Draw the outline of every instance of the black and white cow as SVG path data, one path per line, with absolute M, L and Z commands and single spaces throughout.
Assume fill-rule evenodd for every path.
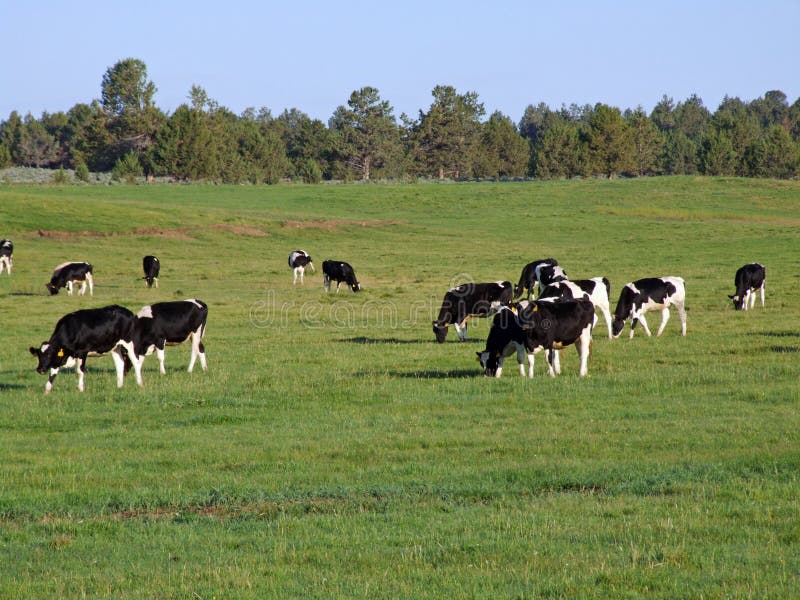
M 156 288 L 158 288 L 158 278 L 160 270 L 160 261 L 156 256 L 148 255 L 143 258 L 143 265 L 144 277 L 147 287 L 153 287 L 154 283 Z
M 293 284 L 295 284 L 299 276 L 301 284 L 303 284 L 304 278 L 304 274 L 306 267 L 310 267 L 313 273 L 316 271 L 311 258 L 305 250 L 294 250 L 289 256 L 288 261 L 289 265 L 293 270 Z
M 72 295 L 74 284 L 78 283 L 82 284 L 77 295 L 84 295 L 88 283 L 90 295 L 93 295 L 93 268 L 91 264 L 84 262 L 68 262 L 58 265 L 54 270 L 50 281 L 45 285 L 52 295 L 58 294 L 59 288 L 66 287 L 68 295 Z
M 438 318 L 432 322 L 437 342 L 444 343 L 447 335 L 449 324 L 453 324 L 461 341 L 467 341 L 467 320 L 472 317 L 486 317 L 496 311 L 502 306 L 510 306 L 512 299 L 512 284 L 508 281 L 498 281 L 490 283 L 466 283 L 450 289 L 445 295 L 440 310 Z
M 733 300 L 735 310 L 748 310 L 748 308 L 754 308 L 756 299 L 755 292 L 760 290 L 761 307 L 765 308 L 765 294 L 766 272 L 765 267 L 759 263 L 750 263 L 741 267 L 736 271 L 735 278 L 736 294 L 727 296 Z
M 657 337 L 661 335 L 669 319 L 669 308 L 673 306 L 677 309 L 681 324 L 682 335 L 686 336 L 685 285 L 683 278 L 672 276 L 667 277 L 645 278 L 628 283 L 623 287 L 616 307 L 612 330 L 615 338 L 621 334 L 627 319 L 631 319 L 630 339 L 634 334 L 636 324 L 640 321 L 647 336 L 652 336 L 644 316 L 647 312 L 660 310 L 662 314 L 662 321 L 657 333 Z
M 510 308 L 503 306 L 495 315 L 486 341 L 486 345 L 483 351 L 476 352 L 478 360 L 484 370 L 484 375 L 488 377 L 501 377 L 504 359 L 516 353 L 521 376 L 526 377 L 525 363 L 526 357 L 529 366 L 527 375 L 533 378 L 534 355 L 532 349 L 528 349 L 528 339 L 526 331 L 519 324 L 516 313 Z
M 567 274 L 559 265 L 547 264 L 546 263 L 538 266 L 534 272 L 538 287 L 540 292 L 546 287 L 554 283 L 567 280 L 568 278 Z
M 336 281 L 336 291 L 338 294 L 340 283 L 345 282 L 354 293 L 362 290 L 351 265 L 343 261 L 327 260 L 323 262 L 323 283 L 326 293 L 330 290 L 331 281 Z
M 100 355 L 110 352 L 115 363 L 117 378 L 117 387 L 122 387 L 125 373 L 125 362 L 122 350 L 126 351 L 129 356 L 134 356 L 133 338 L 136 319 L 132 312 L 125 308 L 117 305 L 112 305 L 101 308 L 78 310 L 62 317 L 57 323 L 51 337 L 38 348 L 31 347 L 29 352 L 38 358 L 37 372 L 43 374 L 49 371 L 49 377 L 45 387 L 45 394 L 52 390 L 54 380 L 60 369 L 75 366 L 77 370 L 79 391 L 84 391 L 85 362 L 87 357 Z M 138 361 L 134 360 L 133 364 L 137 382 L 141 387 L 142 379 Z
M 610 281 L 604 277 L 596 277 L 591 279 L 579 280 L 565 280 L 555 282 L 545 288 L 540 294 L 539 299 L 545 299 L 549 297 L 564 299 L 577 299 L 586 294 L 605 319 L 607 326 L 609 339 L 613 338 L 609 296 L 610 290 Z
M 520 309 L 518 317 L 519 324 L 526 333 L 526 345 L 531 355 L 529 359 L 532 372 L 533 362 L 532 354 L 544 350 L 548 358 L 548 375 L 553 376 L 561 373 L 559 350 L 574 343 L 580 359 L 579 376 L 585 376 L 588 372 L 588 359 L 591 349 L 592 338 L 591 333 L 596 318 L 594 304 L 585 296 L 575 300 L 547 300 L 532 302 Z
M 207 369 L 205 350 L 202 340 L 205 331 L 208 309 L 205 303 L 196 299 L 156 303 L 143 307 L 137 315 L 133 337 L 134 353 L 138 358 L 139 369 L 143 364 L 144 358 L 155 350 L 159 361 L 160 373 L 165 374 L 165 354 L 164 349 L 166 345 L 176 345 L 191 339 L 191 356 L 187 372 L 192 372 L 195 362 L 198 357 L 203 371 Z
M 7 239 L 2 239 L 0 242 L 0 274 L 2 274 L 3 270 L 7 270 L 8 275 L 11 275 L 13 263 L 13 244 L 11 240 Z
M 528 300 L 532 299 L 534 287 L 537 282 L 536 271 L 539 266 L 547 264 L 557 266 L 559 262 L 553 258 L 544 258 L 528 263 L 522 270 L 518 284 L 514 287 L 514 299 L 519 298 L 526 289 L 528 291 L 527 298 Z

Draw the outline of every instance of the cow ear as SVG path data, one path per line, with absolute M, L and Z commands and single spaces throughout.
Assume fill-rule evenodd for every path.
M 481 358 L 482 352 L 477 351 L 476 354 L 479 359 Z
M 735 295 L 729 295 L 727 296 L 731 299 L 735 299 Z
M 39 349 L 38 349 L 34 347 L 30 347 L 29 350 L 30 353 L 35 356 L 38 356 Z

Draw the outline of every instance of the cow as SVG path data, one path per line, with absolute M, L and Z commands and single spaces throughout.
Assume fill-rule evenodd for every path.
M 13 263 L 13 244 L 11 240 L 7 239 L 2 239 L 0 242 L 0 274 L 2 274 L 3 270 L 7 270 L 8 275 L 11 275 Z
M 207 370 L 205 348 L 202 339 L 205 331 L 208 309 L 205 303 L 195 298 L 181 301 L 162 302 L 145 306 L 137 313 L 133 337 L 134 354 L 139 360 L 139 369 L 143 364 L 144 358 L 155 350 L 159 361 L 160 374 L 166 374 L 164 345 L 177 345 L 191 338 L 191 356 L 187 372 L 192 372 L 196 360 L 199 356 L 202 371 Z
M 526 331 L 522 329 L 518 322 L 516 313 L 510 308 L 503 305 L 495 315 L 486 342 L 485 350 L 476 352 L 477 357 L 486 377 L 501 377 L 504 359 L 516 353 L 521 376 L 526 377 L 525 363 L 527 357 L 528 366 L 528 377 L 533 377 L 534 355 L 528 348 Z
M 143 263 L 144 279 L 148 288 L 152 288 L 154 284 L 157 289 L 158 287 L 158 278 L 160 270 L 160 261 L 156 256 L 148 255 L 143 258 Z
M 73 284 L 78 283 L 82 284 L 77 295 L 84 295 L 88 283 L 90 295 L 93 295 L 93 268 L 91 264 L 84 262 L 69 262 L 58 265 L 54 270 L 50 282 L 45 284 L 51 295 L 57 295 L 61 287 L 66 287 L 68 295 L 72 295 L 73 291 Z
M 534 286 L 537 282 L 536 273 L 537 268 L 544 264 L 548 264 L 558 266 L 558 261 L 553 258 L 544 258 L 528 263 L 522 270 L 518 284 L 514 287 L 514 298 L 516 299 L 522 296 L 523 292 L 527 289 L 527 299 L 532 300 Z
M 340 284 L 344 281 L 354 293 L 361 290 L 361 286 L 357 280 L 352 266 L 346 262 L 333 260 L 325 260 L 323 263 L 323 283 L 326 293 L 330 291 L 331 281 L 337 282 L 336 293 L 338 293 Z
M 29 352 L 38 358 L 37 372 L 43 374 L 49 371 L 49 376 L 45 388 L 45 393 L 49 393 L 60 368 L 76 367 L 79 391 L 84 392 L 85 361 L 88 356 L 97 356 L 110 352 L 114 361 L 117 377 L 117 387 L 122 387 L 125 373 L 125 362 L 123 350 L 135 358 L 133 340 L 136 318 L 129 309 L 116 305 L 100 308 L 79 310 L 68 314 L 59 319 L 49 340 L 41 344 L 39 348 L 31 347 Z M 138 361 L 134 360 L 133 364 L 138 385 L 143 385 Z
M 311 258 L 305 250 L 296 250 L 289 254 L 288 262 L 293 271 L 293 285 L 296 284 L 299 275 L 301 285 L 303 284 L 304 278 L 304 274 L 306 267 L 310 266 L 312 272 L 316 272 Z
M 673 276 L 664 277 L 646 278 L 627 283 L 622 289 L 615 311 L 612 327 L 612 331 L 615 338 L 621 334 L 627 319 L 631 317 L 631 326 L 629 338 L 633 337 L 636 325 L 640 321 L 647 336 L 652 336 L 644 316 L 648 312 L 661 309 L 662 321 L 657 333 L 657 337 L 661 335 L 669 319 L 669 309 L 672 305 L 677 309 L 681 322 L 682 336 L 686 335 L 685 288 L 684 278 Z
M 540 292 L 546 287 L 554 283 L 567 280 L 568 278 L 567 273 L 558 265 L 545 263 L 538 266 L 534 272 L 539 291 Z
M 447 335 L 449 324 L 453 324 L 461 341 L 467 341 L 467 320 L 472 317 L 486 317 L 496 311 L 502 306 L 510 306 L 512 299 L 512 284 L 508 281 L 498 281 L 489 283 L 467 283 L 452 288 L 445 294 L 438 317 L 432 323 L 437 342 L 444 343 Z
M 579 280 L 568 280 L 558 281 L 546 287 L 539 295 L 539 299 L 544 299 L 550 297 L 565 299 L 577 299 L 586 294 L 595 306 L 601 313 L 606 321 L 609 339 L 613 338 L 609 296 L 610 290 L 610 281 L 604 277 L 596 277 L 591 279 Z
M 760 289 L 760 297 L 762 309 L 765 307 L 765 294 L 766 272 L 765 267 L 759 263 L 750 263 L 741 267 L 736 271 L 735 278 L 736 294 L 727 296 L 733 300 L 735 310 L 748 310 L 748 306 L 754 308 L 756 299 L 755 292 Z
M 532 355 L 544 349 L 548 357 L 548 375 L 553 376 L 561 373 L 559 354 L 561 348 L 574 344 L 580 359 L 579 375 L 582 377 L 588 374 L 588 361 L 592 340 L 591 332 L 596 318 L 594 304 L 585 296 L 576 300 L 547 300 L 531 302 L 519 311 L 518 320 L 520 327 L 526 332 L 526 346 L 531 355 L 529 359 L 532 372 L 533 362 Z

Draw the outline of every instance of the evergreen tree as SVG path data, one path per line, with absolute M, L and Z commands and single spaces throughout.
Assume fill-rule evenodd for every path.
M 634 172 L 635 168 L 634 156 L 635 152 L 633 137 L 630 127 L 623 119 L 619 109 L 598 103 L 595 107 L 589 122 L 588 139 L 588 148 L 592 172 L 606 175 L 610 178 L 617 174 Z
M 626 111 L 625 118 L 630 127 L 634 150 L 633 158 L 635 166 L 635 173 L 640 176 L 656 174 L 658 170 L 658 159 L 663 150 L 663 138 L 654 122 L 650 119 L 640 106 L 634 111 Z
M 481 150 L 475 166 L 475 177 L 521 177 L 525 175 L 529 159 L 529 145 L 519 134 L 511 119 L 507 117 L 498 111 L 492 114 L 489 119 L 483 126 L 481 141 Z

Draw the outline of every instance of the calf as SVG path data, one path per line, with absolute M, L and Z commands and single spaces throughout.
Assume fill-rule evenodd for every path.
M 556 282 L 546 287 L 540 294 L 539 299 L 544 299 L 549 297 L 565 299 L 577 299 L 586 294 L 598 310 L 602 313 L 607 325 L 609 339 L 613 338 L 609 296 L 610 290 L 610 281 L 604 277 L 596 277 L 591 279 L 579 280 L 566 280 Z
M 294 250 L 289 256 L 288 261 L 289 265 L 293 270 L 293 285 L 295 284 L 299 274 L 301 285 L 303 284 L 305 268 L 309 265 L 313 273 L 315 270 L 312 259 L 305 250 Z
M 348 285 L 353 292 L 358 292 L 361 288 L 351 265 L 345 262 L 332 260 L 327 260 L 323 262 L 323 282 L 326 293 L 330 290 L 331 281 L 337 282 L 336 293 L 338 293 L 340 284 L 344 282 Z
M 81 284 L 78 294 L 83 296 L 88 282 L 90 295 L 93 295 L 93 268 L 91 264 L 84 262 L 67 262 L 57 266 L 53 272 L 50 282 L 45 285 L 52 295 L 58 294 L 60 288 L 66 287 L 68 295 L 72 295 L 73 291 L 73 286 L 76 282 Z
M 486 342 L 485 350 L 476 353 L 479 362 L 484 371 L 484 375 L 488 377 L 501 377 L 504 359 L 516 353 L 520 369 L 520 375 L 525 377 L 526 373 L 524 364 L 526 357 L 529 365 L 528 376 L 533 377 L 534 354 L 528 348 L 526 331 L 522 329 L 514 312 L 509 307 L 501 307 L 494 318 Z
M 49 393 L 60 368 L 76 366 L 79 391 L 84 391 L 85 362 L 87 357 L 100 355 L 110 352 L 115 363 L 117 378 L 117 387 L 122 387 L 124 379 L 125 363 L 122 351 L 124 349 L 133 360 L 137 383 L 141 386 L 142 381 L 139 363 L 135 359 L 133 340 L 136 319 L 132 312 L 116 304 L 101 308 L 80 310 L 67 314 L 58 321 L 49 340 L 43 343 L 39 348 L 31 347 L 29 352 L 38 358 L 37 372 L 43 374 L 49 370 L 49 377 L 45 387 L 45 393 Z
M 488 316 L 503 306 L 510 306 L 512 298 L 512 285 L 508 280 L 489 283 L 468 283 L 452 288 L 446 293 L 441 306 L 438 318 L 432 322 L 437 342 L 444 343 L 446 338 L 449 324 L 453 324 L 461 341 L 467 341 L 467 320 L 472 316 L 483 317 Z
M 147 287 L 152 288 L 154 284 L 157 289 L 158 287 L 158 278 L 160 270 L 160 261 L 156 256 L 148 255 L 143 258 L 143 265 L 144 277 Z
M 681 322 L 682 335 L 686 336 L 685 286 L 683 278 L 671 276 L 669 277 L 645 278 L 626 284 L 622 289 L 616 308 L 612 326 L 613 335 L 616 339 L 621 333 L 627 319 L 631 317 L 631 326 L 629 338 L 633 337 L 636 325 L 640 321 L 647 336 L 652 336 L 644 316 L 646 312 L 661 310 L 662 316 L 662 321 L 657 333 L 657 337 L 661 335 L 669 319 L 669 307 L 676 306 Z
M 133 337 L 134 354 L 139 357 L 139 369 L 143 364 L 144 358 L 155 350 L 159 361 L 160 374 L 166 374 L 164 345 L 177 345 L 191 338 L 192 346 L 188 372 L 192 372 L 195 362 L 198 357 L 203 371 L 207 369 L 205 350 L 202 338 L 205 330 L 208 310 L 205 303 L 196 299 L 156 303 L 143 307 L 137 315 Z
M 0 275 L 5 268 L 10 276 L 13 264 L 13 244 L 11 240 L 3 239 L 0 242 Z
M 758 263 L 750 263 L 741 267 L 736 271 L 735 278 L 736 294 L 727 296 L 733 300 L 735 310 L 748 310 L 748 306 L 753 309 L 756 301 L 755 292 L 760 289 L 761 307 L 765 308 L 765 282 L 766 274 L 765 267 Z
M 537 282 L 536 273 L 536 269 L 542 265 L 547 264 L 557 266 L 558 264 L 557 260 L 553 258 L 547 258 L 538 260 L 528 263 L 523 269 L 518 283 L 514 289 L 514 298 L 519 298 L 527 288 L 528 293 L 527 298 L 528 300 L 532 299 L 534 287 Z
M 532 371 L 533 361 L 532 354 L 544 349 L 548 356 L 548 373 L 551 377 L 560 372 L 560 364 L 558 349 L 575 344 L 580 360 L 579 376 L 585 376 L 588 372 L 588 359 L 591 348 L 591 333 L 595 318 L 595 306 L 586 296 L 576 300 L 544 301 L 532 302 L 521 309 L 518 318 L 520 326 L 526 333 L 526 345 L 531 355 L 529 359 Z

